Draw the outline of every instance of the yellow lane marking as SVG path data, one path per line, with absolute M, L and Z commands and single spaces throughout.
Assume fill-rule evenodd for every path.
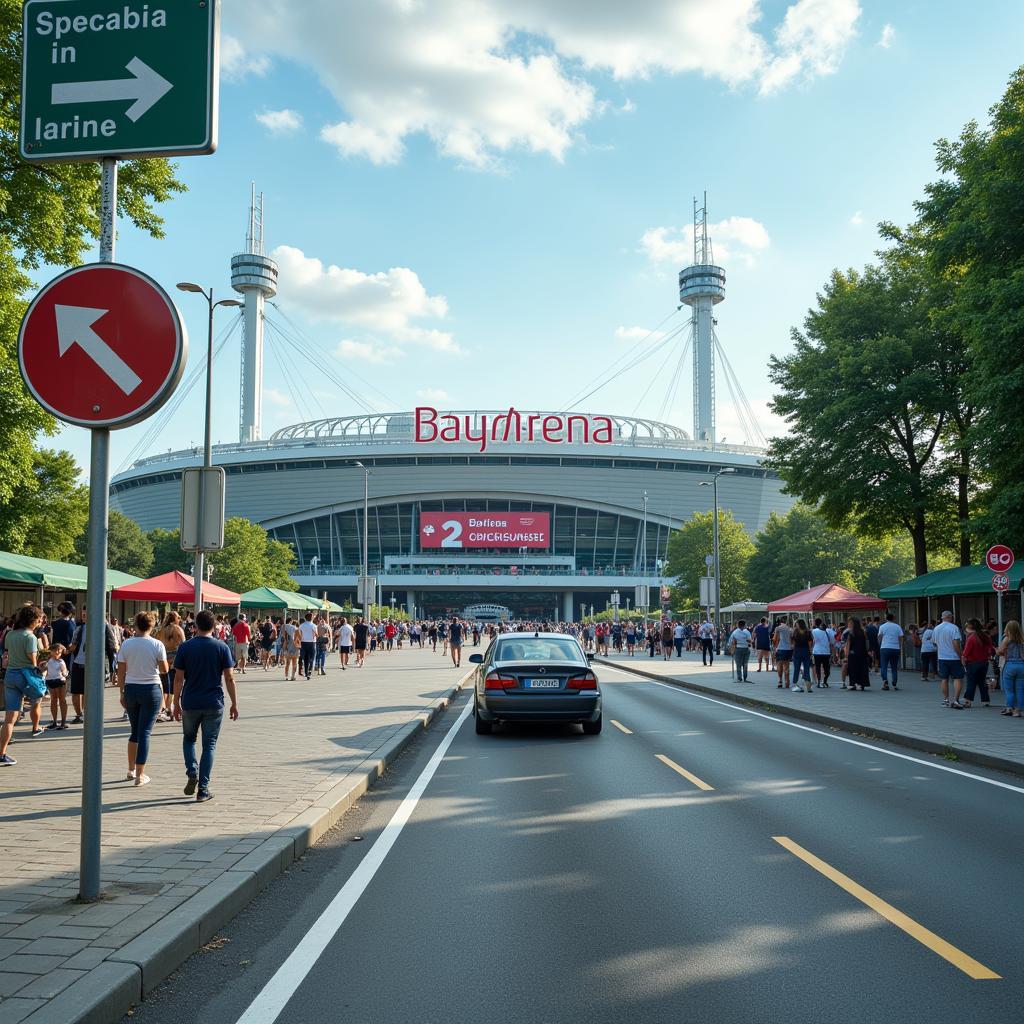
M 698 788 L 704 791 L 713 791 L 714 788 L 703 781 L 663 754 L 655 754 L 656 758 L 685 778 Z
M 623 733 L 628 735 L 632 735 L 633 731 L 629 729 L 616 720 L 612 719 L 611 724 L 617 728 Z
M 817 857 L 787 837 L 774 835 L 773 840 L 890 922 L 974 979 L 1000 979 L 1000 976 L 949 943 Z

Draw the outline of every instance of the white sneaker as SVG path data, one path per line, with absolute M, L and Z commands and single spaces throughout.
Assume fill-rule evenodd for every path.
M 803 687 L 797 686 L 791 686 L 791 692 L 797 692 L 801 693 L 806 692 Z
M 126 775 L 126 781 L 134 781 L 136 777 L 134 771 L 129 771 Z
M 144 774 L 135 778 L 135 783 L 136 787 L 143 786 L 150 783 L 151 779 L 148 775 Z

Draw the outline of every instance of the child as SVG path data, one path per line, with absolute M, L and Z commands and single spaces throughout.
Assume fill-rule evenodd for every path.
M 52 730 L 64 730 L 68 729 L 67 722 L 68 705 L 66 697 L 66 686 L 68 674 L 67 665 L 63 658 L 66 649 L 58 642 L 49 649 L 45 675 L 46 685 L 50 692 L 51 722 L 47 729 Z M 60 710 L 60 723 L 58 724 L 57 718 L 58 706 Z

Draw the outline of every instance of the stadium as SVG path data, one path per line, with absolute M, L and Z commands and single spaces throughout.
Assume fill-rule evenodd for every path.
M 359 414 L 304 421 L 261 440 L 264 328 L 270 324 L 264 305 L 277 294 L 278 268 L 264 250 L 262 200 L 253 193 L 246 250 L 232 259 L 232 285 L 244 298 L 239 444 L 215 446 L 213 462 L 227 473 L 226 515 L 246 517 L 294 548 L 302 588 L 338 601 L 355 598 L 362 569 L 365 519 L 368 572 L 379 580 L 381 601 L 424 616 L 471 609 L 477 619 L 523 616 L 571 620 L 616 599 L 626 609 L 644 584 L 656 607 L 669 536 L 696 512 L 712 510 L 715 479 L 720 507 L 731 512 L 753 536 L 774 512 L 784 513 L 793 505 L 775 474 L 763 465 L 761 447 L 720 443 L 715 432 L 716 355 L 735 400 L 745 406 L 750 433 L 757 435 L 752 413 L 717 337 L 713 309 L 725 297 L 725 273 L 712 259 L 705 209 L 695 209 L 695 263 L 679 273 L 679 301 L 693 310 L 674 380 L 678 383 L 688 348 L 693 350 L 694 426 L 692 435 L 671 424 L 633 416 L 519 410 L 442 411 L 424 406 L 409 412 Z M 200 448 L 141 458 L 112 481 L 111 504 L 147 529 L 178 527 L 183 469 L 201 464 Z

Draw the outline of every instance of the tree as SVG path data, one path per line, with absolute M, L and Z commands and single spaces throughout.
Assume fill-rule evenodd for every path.
M 851 526 L 863 535 L 875 536 L 905 529 L 913 541 L 916 573 L 927 572 L 928 520 L 942 509 L 943 478 L 935 455 L 948 418 L 947 403 L 937 387 L 934 357 L 937 344 L 920 278 L 893 260 L 864 270 L 835 271 L 805 320 L 804 331 L 793 330 L 794 351 L 783 358 L 772 356 L 769 374 L 779 389 L 771 409 L 785 418 L 792 428 L 791 435 L 770 440 L 768 463 L 782 475 L 787 490 L 817 508 L 829 527 Z
M 699 578 L 707 574 L 705 556 L 713 552 L 713 512 L 696 512 L 688 523 L 670 536 L 668 544 L 668 560 L 665 575 L 677 578 L 673 590 L 673 604 L 695 604 L 699 596 Z M 719 548 L 721 572 L 721 606 L 750 598 L 747 578 L 747 564 L 754 551 L 754 545 L 744 528 L 728 510 L 719 510 Z
M 1015 71 L 1001 100 L 991 110 L 987 129 L 971 121 L 956 141 L 940 140 L 937 144 L 937 169 L 943 177 L 926 187 L 924 199 L 917 204 L 920 231 L 930 267 L 953 289 L 952 317 L 966 341 L 971 367 L 966 389 L 979 410 L 969 432 L 977 448 L 976 460 L 986 468 L 992 486 L 985 507 L 973 525 L 983 542 L 998 541 L 1020 549 L 1024 543 L 1024 449 L 1016 439 L 1024 384 L 1024 236 L 1020 229 L 1024 188 L 1024 67 Z
M 67 452 L 57 452 L 45 449 L 28 449 L 29 466 L 26 474 L 14 480 L 7 481 L 7 497 L 0 505 L 0 548 L 32 556 L 63 561 L 75 556 L 75 538 L 85 527 L 88 517 L 88 490 L 81 482 L 79 469 L 73 457 Z
M 117 510 L 110 510 L 108 522 L 108 566 L 113 569 L 141 577 L 145 577 L 149 574 L 154 558 L 153 544 L 135 521 Z M 77 556 L 84 565 L 88 549 L 88 532 L 82 534 L 76 539 L 75 548 Z
M 175 570 L 188 573 L 192 562 L 191 553 L 182 551 L 180 547 L 180 535 L 179 530 L 169 530 L 157 528 L 148 532 L 147 537 L 153 552 L 153 560 L 149 571 L 151 576 L 158 576 Z
M 851 589 L 870 593 L 912 577 L 914 573 L 913 552 L 909 539 L 888 537 L 864 538 L 849 530 L 832 528 L 809 505 L 798 504 L 784 517 L 772 512 L 766 525 L 755 537 L 755 551 L 748 562 L 747 573 L 754 600 L 771 601 L 802 589 L 808 584 L 835 583 Z

